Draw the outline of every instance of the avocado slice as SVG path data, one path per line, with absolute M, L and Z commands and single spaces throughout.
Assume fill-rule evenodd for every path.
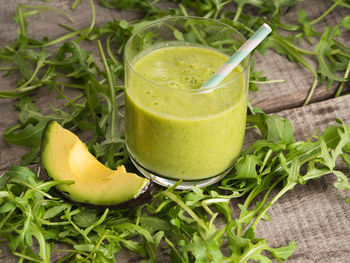
M 100 163 L 88 150 L 85 144 L 73 133 L 62 127 L 54 120 L 48 123 L 43 136 L 41 157 L 43 166 L 51 178 L 55 180 L 73 180 L 73 184 L 60 185 L 56 187 L 73 201 L 97 205 L 117 205 L 136 198 L 145 191 L 149 184 L 149 180 L 145 178 L 140 177 L 133 173 L 127 173 L 124 166 L 119 166 L 116 170 L 112 170 Z

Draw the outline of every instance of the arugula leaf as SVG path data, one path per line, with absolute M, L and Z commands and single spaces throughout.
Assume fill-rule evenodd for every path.
M 17 133 L 15 133 L 15 129 L 13 128 L 20 128 L 18 127 L 13 127 L 9 129 L 6 130 L 3 135 L 4 139 L 8 142 L 12 144 L 17 145 L 32 147 L 37 145 L 40 144 L 41 137 L 47 121 L 42 121 L 37 124 L 38 125 L 33 126 L 32 124 L 27 125 L 24 129 Z
M 304 36 L 307 37 L 308 40 L 311 45 L 312 43 L 312 37 L 317 35 L 318 33 L 312 28 L 311 21 L 308 20 L 307 17 L 306 13 L 304 9 L 299 9 L 298 16 L 298 22 L 302 31 Z
M 345 28 L 345 29 L 350 30 L 350 15 L 346 16 L 341 20 L 340 25 Z
M 289 144 L 294 142 L 294 130 L 289 120 L 287 119 L 283 119 L 281 116 L 277 115 L 272 115 L 266 119 L 267 129 L 267 140 L 272 142 L 285 144 Z
M 94 223 L 96 219 L 96 214 L 91 211 L 83 211 L 73 216 L 73 218 L 76 224 L 80 227 L 88 227 Z
M 30 227 L 18 228 L 19 232 L 9 235 L 10 247 L 13 249 L 31 244 L 31 237 L 38 239 L 41 247 L 40 258 L 48 262 L 52 248 L 43 238 L 48 238 L 55 242 L 64 242 L 73 245 L 69 257 L 76 255 L 86 260 L 112 259 L 114 254 L 123 247 L 146 257 L 151 261 L 156 261 L 157 250 L 163 239 L 170 247 L 170 256 L 176 262 L 208 261 L 207 260 L 227 262 L 246 262 L 253 260 L 271 261 L 262 251 L 269 251 L 277 260 L 286 260 L 296 248 L 295 242 L 291 241 L 288 246 L 277 248 L 270 248 L 264 240 L 254 238 L 254 230 L 261 218 L 266 218 L 268 209 L 284 194 L 297 184 L 315 178 L 309 175 L 314 172 L 313 168 L 324 162 L 328 165 L 320 176 L 331 173 L 341 178 L 335 186 L 344 189 L 350 189 L 346 177 L 334 169 L 333 162 L 350 144 L 349 126 L 342 123 L 327 129 L 317 141 L 298 142 L 296 146 L 294 141 L 284 142 L 285 146 L 276 148 L 260 147 L 262 140 L 257 142 L 253 152 L 244 152 L 243 159 L 256 159 L 255 172 L 260 179 L 260 183 L 255 182 L 250 189 L 243 205 L 239 205 L 242 214 L 232 220 L 231 215 L 223 217 L 228 220 L 222 229 L 218 229 L 214 223 L 220 212 L 224 215 L 229 207 L 214 212 L 208 206 L 223 207 L 217 205 L 226 204 L 226 200 L 241 196 L 217 192 L 214 188 L 203 189 L 195 188 L 181 192 L 168 189 L 159 192 L 150 204 L 145 204 L 134 211 L 101 211 L 89 208 L 82 208 L 67 201 L 54 199 L 49 192 L 55 181 L 48 187 L 51 182 L 43 182 L 27 168 L 18 167 L 1 177 L 0 191 L 6 200 L 0 208 L 0 220 L 6 229 L 13 231 L 11 227 L 20 217 L 24 225 L 28 224 Z M 273 123 L 278 131 L 289 126 L 284 119 Z M 221 251 L 224 238 L 228 241 L 230 252 L 229 256 Z M 299 174 L 301 164 L 308 161 L 309 165 L 304 175 Z M 273 189 L 284 180 L 284 186 L 270 199 Z M 256 201 L 256 206 L 252 203 L 260 193 L 264 193 L 263 198 Z M 250 178 L 238 180 L 241 185 Z M 325 145 L 333 150 L 322 149 Z M 133 238 L 137 236 L 142 237 L 137 241 Z M 241 192 L 245 193 L 247 189 L 241 188 Z M 274 173 L 265 173 L 266 169 Z M 39 225 L 32 224 L 40 221 Z M 235 178 L 235 174 L 229 176 Z M 45 225 L 45 231 L 41 225 Z M 268 153 L 272 150 L 273 154 Z M 281 165 L 282 169 L 277 168 Z
M 293 254 L 297 247 L 297 245 L 294 241 L 290 241 L 288 245 L 286 246 L 281 247 L 277 248 L 270 248 L 270 250 L 269 250 L 274 256 L 276 258 L 280 260 L 286 260 Z
M 248 179 L 257 179 L 258 175 L 256 171 L 256 165 L 261 164 L 259 158 L 253 155 L 247 155 L 238 159 L 235 165 L 236 173 L 235 179 L 243 179 L 241 178 Z
M 318 71 L 324 76 L 331 80 L 342 81 L 340 82 L 346 81 L 346 79 L 342 77 L 340 77 L 334 74 L 334 63 L 331 63 L 327 62 L 327 57 L 331 55 L 332 47 L 334 43 L 332 39 L 338 35 L 338 30 L 331 27 L 327 27 L 325 31 L 322 35 L 320 41 L 316 44 L 315 48 L 315 52 L 319 61 L 319 66 Z

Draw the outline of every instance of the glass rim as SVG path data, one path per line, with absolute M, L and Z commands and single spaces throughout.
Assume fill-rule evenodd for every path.
M 153 21 L 147 25 L 140 28 L 133 33 L 128 40 L 125 46 L 124 51 L 124 55 L 123 55 L 125 63 L 138 77 L 147 82 L 153 85 L 160 87 L 160 83 L 149 79 L 144 77 L 138 73 L 128 59 L 126 54 L 126 50 L 128 49 L 131 44 L 132 39 L 139 33 L 145 29 L 153 27 L 157 24 L 162 22 L 174 20 L 179 19 L 187 20 L 191 19 L 196 20 L 203 20 L 210 21 L 217 24 L 221 25 L 234 31 L 234 32 L 244 43 L 247 39 L 237 30 L 231 26 L 217 20 L 209 18 L 193 16 L 172 16 L 170 17 L 164 17 Z M 201 93 L 199 94 L 206 94 L 206 90 L 214 90 L 222 88 L 233 82 L 237 79 L 243 75 L 250 66 L 253 52 L 246 57 L 243 61 L 247 61 L 247 64 L 243 67 L 241 72 L 233 78 L 221 83 L 213 88 L 211 87 L 200 89 Z M 172 90 L 187 92 L 198 92 L 199 89 L 183 88 L 179 89 L 174 87 L 162 86 L 162 87 Z M 220 52 L 217 48 L 216 50 Z

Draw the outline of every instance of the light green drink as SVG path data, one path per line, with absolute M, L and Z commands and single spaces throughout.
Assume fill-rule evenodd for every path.
M 160 184 L 170 184 L 180 179 L 191 184 L 195 184 L 215 178 L 221 177 L 230 169 L 240 153 L 244 137 L 246 119 L 247 97 L 247 75 L 244 67 L 238 67 L 225 78 L 221 85 L 209 92 L 203 92 L 200 88 L 211 75 L 225 63 L 229 56 L 214 49 L 203 45 L 176 42 L 172 41 L 159 43 L 148 48 L 137 54 L 126 68 L 126 145 L 131 158 L 140 171 Z

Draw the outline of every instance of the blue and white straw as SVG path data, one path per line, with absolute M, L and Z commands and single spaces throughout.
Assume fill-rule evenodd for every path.
M 200 89 L 206 89 L 203 91 L 198 92 L 201 93 L 206 93 L 211 91 L 231 72 L 234 68 L 238 66 L 240 62 L 254 50 L 266 37 L 272 30 L 271 30 L 270 26 L 265 23 L 235 52 L 217 72 L 210 78 L 208 80 Z

